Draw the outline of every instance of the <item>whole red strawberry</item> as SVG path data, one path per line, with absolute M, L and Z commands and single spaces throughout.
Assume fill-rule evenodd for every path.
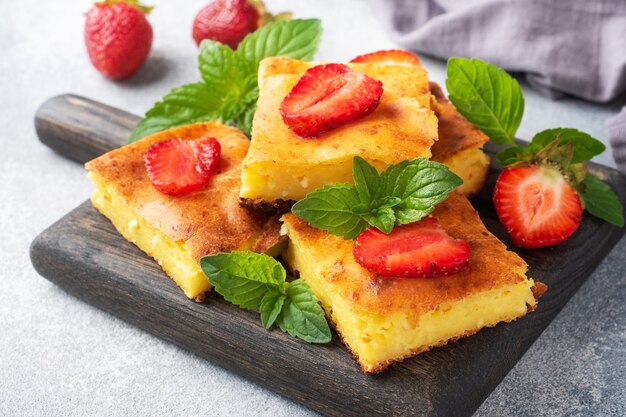
M 245 0 L 215 0 L 203 8 L 197 15 L 194 21 L 192 34 L 195 41 L 198 45 L 205 39 L 209 39 L 220 42 L 227 45 L 233 49 L 236 49 L 240 41 L 248 34 L 255 31 L 259 26 L 259 13 L 256 8 L 251 5 Z
M 84 31 L 85 42 L 90 59 L 95 68 L 105 76 L 115 80 L 127 78 L 134 74 L 146 59 L 150 51 L 153 37 L 152 27 L 144 15 L 151 9 L 141 5 L 135 0 L 107 0 L 94 4 L 87 14 Z

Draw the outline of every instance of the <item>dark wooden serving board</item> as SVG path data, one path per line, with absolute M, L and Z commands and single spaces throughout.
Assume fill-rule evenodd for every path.
M 470 416 L 509 371 L 621 237 L 623 230 L 586 215 L 579 229 L 571 239 L 558 247 L 539 250 L 516 250 L 530 265 L 529 275 L 548 284 L 550 289 L 541 299 L 536 311 L 517 321 L 481 331 L 476 335 L 420 355 L 396 365 L 376 376 L 365 376 L 335 335 L 331 344 L 323 346 L 308 344 L 278 331 L 265 331 L 261 325 L 258 313 L 238 309 L 212 293 L 203 305 L 190 301 L 152 260 L 118 234 L 108 220 L 85 202 L 38 236 L 31 246 L 31 259 L 36 270 L 43 276 L 77 297 L 165 340 L 169 341 L 214 363 L 323 414 L 334 416 L 352 416 L 395 415 Z M 77 96 L 58 96 L 43 104 L 36 116 L 36 127 L 41 141 L 69 158 L 82 162 L 125 143 L 130 130 L 138 118 L 125 112 Z M 488 228 L 511 247 L 509 239 L 496 218 L 490 199 L 491 193 L 499 168 L 494 165 L 483 193 L 472 200 Z M 603 166 L 591 164 L 592 171 L 608 182 L 619 195 L 622 203 L 626 203 L 626 178 L 617 171 Z

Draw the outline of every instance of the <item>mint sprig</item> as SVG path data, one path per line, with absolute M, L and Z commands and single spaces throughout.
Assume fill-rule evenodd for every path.
M 200 47 L 198 63 L 202 81 L 177 87 L 168 93 L 147 112 L 145 116 L 135 127 L 128 141 L 133 142 L 158 131 L 191 123 L 214 120 L 233 124 L 249 135 L 258 96 L 257 74 L 259 63 L 262 59 L 272 56 L 281 56 L 307 60 L 312 59 L 321 38 L 321 22 L 317 19 L 298 19 L 270 23 L 247 36 L 235 51 L 224 45 L 208 40 L 203 41 Z
M 588 173 L 583 182 L 583 186 L 579 193 L 583 201 L 585 210 L 594 216 L 620 227 L 624 227 L 624 218 L 622 206 L 618 198 L 608 185 L 600 180 L 595 174 Z
M 380 174 L 362 158 L 357 156 L 353 160 L 353 173 L 354 185 L 348 184 L 327 185 L 310 193 L 292 207 L 292 213 L 306 221 L 310 225 L 346 239 L 354 239 L 370 225 L 386 233 L 390 233 L 394 226 L 415 222 L 427 215 L 457 187 L 462 184 L 462 180 L 444 165 L 421 158 L 392 165 Z
M 274 324 L 291 335 L 312 343 L 328 343 L 331 339 L 331 333 L 323 311 L 307 283 L 300 279 L 287 283 L 285 269 L 278 261 L 267 255 L 250 252 L 234 252 L 207 256 L 200 259 L 200 265 L 208 280 L 221 295 L 228 301 L 243 308 L 260 310 L 262 325 L 268 329 Z
M 605 145 L 588 134 L 572 128 L 560 128 L 548 129 L 536 134 L 528 145 L 523 147 L 514 143 L 515 134 L 523 116 L 524 100 L 522 92 L 517 81 L 500 68 L 476 59 L 452 58 L 448 62 L 446 85 L 448 89 L 450 99 L 460 113 L 469 121 L 484 132 L 495 144 L 508 146 L 497 154 L 498 161 L 505 166 L 537 164 L 547 164 L 558 168 L 569 182 L 578 192 L 585 208 L 589 213 L 615 225 L 623 226 L 623 208 L 618 198 L 608 185 L 589 173 L 584 163 L 605 150 Z
M 497 144 L 514 143 L 515 134 L 520 124 L 524 110 L 524 98 L 520 87 L 516 80 L 497 66 L 476 59 L 450 58 L 447 65 L 447 75 L 446 86 L 448 90 L 450 100 L 462 115 L 480 129 Z

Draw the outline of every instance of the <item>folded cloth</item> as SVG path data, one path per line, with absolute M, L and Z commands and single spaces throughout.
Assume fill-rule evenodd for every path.
M 566 93 L 592 101 L 605 102 L 615 98 L 626 92 L 626 0 L 489 0 L 485 1 L 451 0 L 373 0 L 394 39 L 405 47 L 446 59 L 451 56 L 462 56 L 482 59 L 511 71 L 525 73 L 532 85 L 553 96 Z
M 626 0 L 371 0 L 394 39 L 404 47 L 444 59 L 454 56 L 479 58 L 511 71 L 524 73 L 529 83 L 543 93 L 553 98 L 568 94 L 596 102 L 606 102 L 626 94 Z M 621 169 L 626 173 L 626 111 L 607 122 L 616 159 L 621 161 Z

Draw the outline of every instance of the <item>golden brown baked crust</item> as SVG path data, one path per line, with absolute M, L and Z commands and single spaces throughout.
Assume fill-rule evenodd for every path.
M 103 179 L 120 194 L 136 213 L 175 242 L 184 242 L 196 260 L 205 255 L 221 252 L 227 252 L 240 248 L 242 244 L 247 244 L 256 251 L 264 252 L 279 242 L 279 223 L 275 215 L 251 210 L 241 207 L 239 199 L 241 163 L 249 148 L 249 140 L 237 129 L 215 122 L 188 125 L 153 134 L 141 140 L 110 152 L 87 163 L 86 168 Z M 172 138 L 190 140 L 202 137 L 215 137 L 221 144 L 221 158 L 217 173 L 212 178 L 207 188 L 182 196 L 168 196 L 157 191 L 149 181 L 143 161 L 146 150 L 153 143 Z
M 285 125 L 279 111 L 281 101 L 291 90 L 306 69 L 317 64 L 276 57 L 263 60 L 260 65 L 259 74 L 260 95 L 253 123 L 252 142 L 245 164 L 250 165 L 255 163 L 276 164 L 286 161 L 292 165 L 308 166 L 330 164 L 352 158 L 357 153 L 369 160 L 379 161 L 389 164 L 421 156 L 430 157 L 430 148 L 437 139 L 437 120 L 430 108 L 430 94 L 425 70 L 408 67 L 365 64 L 348 64 L 353 69 L 367 74 L 383 82 L 384 92 L 379 106 L 373 113 L 352 123 L 332 130 L 312 139 L 301 139 Z
M 433 109 L 439 120 L 439 125 L 438 129 L 439 139 L 431 148 L 432 156 L 432 160 L 442 162 L 464 150 L 477 147 L 481 148 L 489 139 L 482 131 L 465 119 L 449 101 L 438 84 L 430 82 L 430 90 L 436 101 Z
M 467 199 L 459 193 L 453 192 L 448 199 L 438 205 L 432 214 L 452 237 L 465 239 L 469 242 L 471 250 L 469 266 L 463 271 L 455 275 L 433 279 L 386 279 L 364 269 L 355 261 L 352 253 L 353 243 L 319 229 L 308 226 L 307 223 L 290 213 L 283 215 L 283 221 L 289 224 L 289 228 L 295 230 L 301 245 L 306 245 L 309 250 L 319 250 L 323 252 L 324 248 L 333 248 L 333 259 L 320 260 L 323 279 L 332 281 L 334 287 L 350 305 L 353 310 L 379 314 L 384 314 L 401 311 L 410 311 L 416 318 L 440 305 L 459 300 L 478 293 L 521 282 L 525 279 L 527 264 L 516 254 L 507 250 L 504 244 L 485 228 L 478 215 Z

